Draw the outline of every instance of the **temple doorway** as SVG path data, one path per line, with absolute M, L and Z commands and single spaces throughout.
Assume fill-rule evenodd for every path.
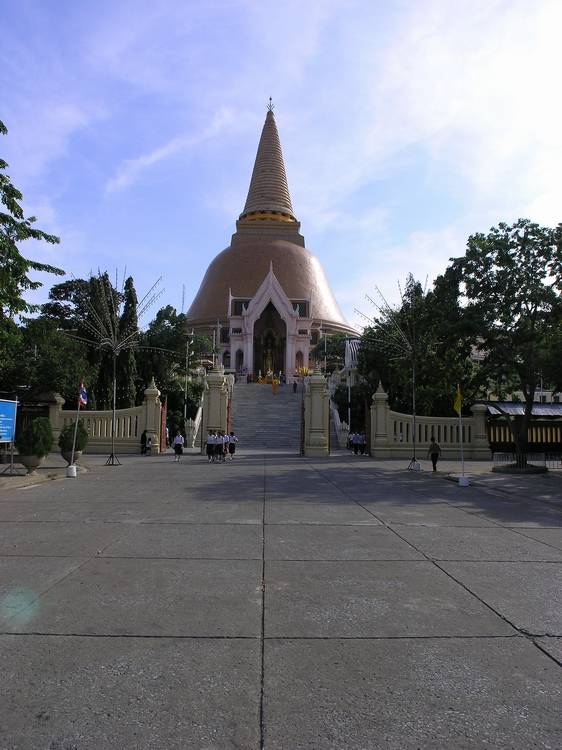
M 236 371 L 239 372 L 242 370 L 243 364 L 243 351 L 239 349 L 236 352 L 235 357 L 235 361 Z
M 257 375 L 260 370 L 263 376 L 269 372 L 278 373 L 285 370 L 286 330 L 286 324 L 271 301 L 270 301 L 254 325 L 254 350 L 253 355 L 254 371 Z

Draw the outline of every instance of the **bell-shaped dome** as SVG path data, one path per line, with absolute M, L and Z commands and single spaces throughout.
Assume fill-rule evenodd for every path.
M 187 314 L 189 324 L 195 326 L 215 325 L 217 319 L 224 321 L 229 314 L 228 307 L 230 296 L 251 300 L 271 268 L 288 298 L 294 301 L 308 301 L 310 305 L 310 315 L 327 329 L 353 331 L 343 317 L 318 258 L 300 245 L 281 239 L 268 239 L 264 240 L 248 238 L 243 241 L 236 241 L 229 247 L 221 252 L 210 264 L 197 294 Z

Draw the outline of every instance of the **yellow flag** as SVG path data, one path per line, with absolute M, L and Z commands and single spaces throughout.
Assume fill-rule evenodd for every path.
M 456 398 L 455 396 L 454 406 L 454 410 L 458 413 L 459 417 L 461 416 L 462 404 L 462 397 L 459 384 L 458 386 L 457 384 Z

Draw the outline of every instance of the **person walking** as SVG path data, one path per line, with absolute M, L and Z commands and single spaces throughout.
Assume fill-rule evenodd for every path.
M 229 435 L 229 441 L 228 446 L 229 456 L 231 461 L 233 460 L 236 448 L 236 444 L 239 440 L 232 430 Z
M 293 382 L 293 393 L 297 393 L 297 382 L 295 379 Z
M 214 441 L 214 461 L 220 464 L 223 453 L 223 449 L 222 434 L 220 430 L 215 430 Z
M 179 429 L 175 436 L 172 444 L 174 451 L 174 461 L 179 463 L 182 453 L 183 455 L 184 438 Z
M 433 472 L 437 471 L 437 463 L 441 453 L 441 448 L 435 440 L 434 436 L 432 436 L 430 445 L 428 449 L 428 455 L 431 459 L 433 467 Z
M 209 464 L 214 460 L 214 435 L 211 429 L 210 431 L 209 429 L 206 441 L 206 453 Z
M 140 441 L 141 447 L 141 455 L 146 455 L 146 447 L 147 437 L 146 430 L 144 430 L 141 435 Z
M 222 448 L 223 446 L 222 461 L 225 462 L 228 454 L 229 435 L 225 432 L 223 430 L 222 435 Z
M 360 435 L 359 449 L 361 455 L 365 455 L 366 445 L 366 437 L 364 432 L 363 431 Z
M 352 442 L 354 455 L 358 455 L 358 453 L 361 441 L 361 437 L 360 433 L 356 432 L 354 432 L 352 438 Z

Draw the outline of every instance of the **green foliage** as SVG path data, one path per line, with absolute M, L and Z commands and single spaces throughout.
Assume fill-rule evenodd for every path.
M 73 444 L 75 425 L 74 421 L 73 423 L 66 425 L 61 431 L 58 441 L 58 445 L 62 452 L 71 452 Z M 89 438 L 88 433 L 84 425 L 83 420 L 79 420 L 76 432 L 76 436 L 75 451 L 83 451 L 87 444 Z
M 327 368 L 328 373 L 343 367 L 345 356 L 345 350 L 346 334 L 338 333 L 325 336 L 321 336 L 317 344 L 311 349 L 310 358 L 323 366 L 324 358 L 326 358 Z
M 99 322 L 106 314 L 106 305 L 102 302 L 106 297 L 117 302 L 116 294 L 106 273 L 99 277 L 92 277 L 88 279 L 73 279 L 53 286 L 49 293 L 49 302 L 42 305 L 42 313 L 45 318 L 53 321 L 58 328 L 66 331 L 80 343 L 82 355 L 88 362 L 90 403 L 97 409 L 111 408 L 112 390 L 112 359 L 107 352 L 103 352 L 96 346 L 84 342 L 92 339 L 92 328 L 99 328 Z
M 130 347 L 121 352 L 117 359 L 117 408 L 125 408 L 134 406 L 136 402 L 137 384 L 137 367 L 135 351 L 135 347 Z M 135 337 L 138 332 L 137 297 L 132 277 L 130 277 L 125 281 L 123 297 L 123 311 L 119 323 L 119 335 L 124 341 L 128 338 Z
M 370 382 L 365 382 L 351 387 L 350 402 L 351 431 L 362 431 L 366 429 L 367 414 L 371 403 L 372 396 L 374 392 L 374 387 Z M 335 403 L 341 420 L 347 423 L 348 419 L 348 388 L 344 385 L 340 385 L 336 387 L 333 397 Z
M 177 429 L 184 432 L 183 406 L 184 402 L 184 390 L 182 385 L 178 382 L 174 388 L 167 392 L 166 396 L 168 404 L 168 424 L 170 435 L 174 435 Z M 204 388 L 203 384 L 197 381 L 188 381 L 187 388 L 187 405 L 186 414 L 188 419 L 194 419 L 200 404 L 201 396 Z
M 41 311 L 43 316 L 56 322 L 58 327 L 76 332 L 84 338 L 88 334 L 83 321 L 89 320 L 90 312 L 88 305 L 92 292 L 93 280 L 72 279 L 55 285 L 49 290 L 49 302 L 42 305 Z
M 475 397 L 472 379 L 474 367 L 470 359 L 470 338 L 458 299 L 458 275 L 448 270 L 444 275 L 439 277 L 430 291 L 426 291 L 412 275 L 408 276 L 399 308 L 395 310 L 383 304 L 379 314 L 364 331 L 358 357 L 358 369 L 373 391 L 380 380 L 388 394 L 391 408 L 411 414 L 413 406 L 412 397 L 413 393 L 412 382 L 414 364 L 416 372 L 416 413 L 432 416 L 454 415 L 453 406 L 457 383 L 461 385 L 465 403 Z
M 25 258 L 18 249 L 18 244 L 29 239 L 42 240 L 52 244 L 59 243 L 59 238 L 34 227 L 35 217 L 25 217 L 21 202 L 23 198 L 22 194 L 12 183 L 9 176 L 3 173 L 9 165 L 0 158 L 0 202 L 5 209 L 0 211 L 0 329 L 4 328 L 6 321 L 21 313 L 30 313 L 37 307 L 26 302 L 23 296 L 24 292 L 41 287 L 41 282 L 32 280 L 29 275 L 30 270 L 63 275 L 64 271 L 53 266 Z M 7 129 L 0 120 L 0 134 L 7 134 Z
M 33 455 L 40 458 L 46 456 L 51 449 L 53 442 L 53 437 L 51 425 L 49 419 L 45 417 L 37 417 L 27 423 L 24 427 L 16 436 L 16 446 L 20 455 Z
M 186 371 L 186 350 L 189 345 L 189 371 L 195 369 L 200 359 L 211 350 L 212 344 L 208 337 L 195 335 L 191 337 L 188 332 L 186 316 L 178 313 L 173 306 L 168 305 L 160 309 L 146 331 L 141 335 L 138 356 L 138 364 L 140 380 L 147 384 L 153 376 L 159 388 L 168 399 L 169 414 L 175 411 L 183 415 L 184 388 Z M 197 383 L 188 383 L 188 417 L 199 405 L 199 395 L 196 391 Z
M 560 380 L 562 302 L 560 294 L 562 290 L 562 223 L 555 228 L 542 227 L 525 219 L 520 219 L 511 226 L 504 223 L 492 228 L 487 235 L 478 233 L 469 237 L 465 256 L 454 259 L 451 268 L 462 283 L 466 306 L 464 314 L 473 333 L 473 341 L 483 355 L 480 379 L 504 384 L 511 381 L 522 392 L 525 400 L 525 417 L 510 421 L 517 452 L 522 454 L 527 444 L 527 433 L 536 389 L 543 373 L 558 373 L 556 380 Z
M 24 326 L 19 329 L 19 337 L 10 350 L 10 358 L 3 371 L 3 386 L 15 390 L 23 385 L 32 396 L 52 391 L 60 393 L 67 402 L 75 403 L 79 384 L 83 380 L 87 383 L 91 382 L 92 369 L 86 357 L 87 352 L 81 343 L 73 340 L 57 329 L 55 321 L 42 317 L 26 320 Z
M 122 293 L 114 287 L 107 272 L 87 279 L 77 279 L 56 285 L 49 292 L 49 302 L 42 306 L 44 316 L 54 321 L 74 338 L 90 344 L 81 343 L 92 374 L 90 381 L 90 400 L 94 408 L 107 409 L 112 408 L 113 396 L 113 354 L 108 346 L 100 346 L 101 339 L 115 336 L 120 340 L 128 338 L 130 343 L 135 344 L 138 331 L 137 297 L 132 276 L 125 281 Z M 139 384 L 137 370 L 136 345 L 122 351 L 118 356 L 116 365 L 117 379 L 117 408 L 133 406 L 142 398 L 142 392 L 148 381 Z

